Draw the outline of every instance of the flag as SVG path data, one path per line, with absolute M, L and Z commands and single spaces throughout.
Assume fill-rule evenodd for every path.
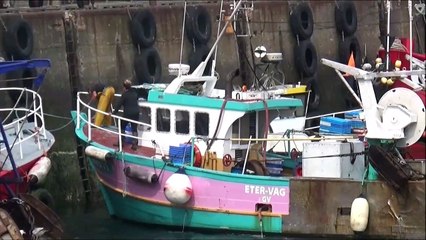
M 355 62 L 354 57 L 352 51 L 351 54 L 349 58 L 348 64 L 346 65 L 353 67 L 355 67 Z M 342 76 L 348 77 L 351 76 L 350 74 L 346 73 Z

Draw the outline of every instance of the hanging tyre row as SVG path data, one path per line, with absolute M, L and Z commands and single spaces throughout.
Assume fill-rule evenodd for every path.
M 339 41 L 339 62 L 347 65 L 351 54 L 353 54 L 356 67 L 361 67 L 362 58 L 360 45 L 355 35 L 357 28 L 357 13 L 355 5 L 352 1 L 337 1 L 335 7 L 335 19 L 336 29 L 338 33 L 341 37 Z
M 136 79 L 139 84 L 148 83 L 155 83 L 160 81 L 162 76 L 162 67 L 160 55 L 154 45 L 156 38 L 156 22 L 154 16 L 149 9 L 144 9 L 135 13 L 134 13 L 130 22 L 130 31 L 132 42 L 136 48 L 136 52 L 133 63 Z
M 345 64 L 353 64 L 355 67 L 360 68 L 362 64 L 362 55 L 360 45 L 355 33 L 357 29 L 357 13 L 355 5 L 353 1 L 337 1 L 335 7 L 335 19 L 336 29 L 340 38 L 338 48 L 338 58 L 340 63 Z M 352 108 L 358 106 L 358 105 L 349 93 L 345 98 L 345 104 L 347 108 Z M 357 83 L 353 77 L 349 76 L 350 77 L 345 77 L 347 82 L 351 87 L 354 92 L 359 92 Z M 353 55 L 353 62 L 350 62 L 351 55 Z
M 16 19 L 11 19 L 5 22 L 5 31 L 3 34 L 3 48 L 6 53 L 7 60 L 29 60 L 33 51 L 34 39 L 32 26 L 24 19 L 18 18 Z M 37 75 L 37 71 L 34 69 L 24 69 L 6 73 L 6 83 L 7 87 L 16 87 L 32 89 L 34 79 Z M 27 100 L 27 96 L 23 95 L 21 97 L 21 91 L 9 91 L 9 96 L 13 102 L 17 102 L 19 98 L 19 105 L 25 104 Z M 18 80 L 23 79 L 25 80 Z
M 320 102 L 319 90 L 317 81 L 318 59 L 316 48 L 310 39 L 313 33 L 313 27 L 314 23 L 312 11 L 308 3 L 303 2 L 296 5 L 292 10 L 290 14 L 290 24 L 291 30 L 296 39 L 297 46 L 294 49 L 294 60 L 296 68 L 300 76 L 302 84 L 305 84 L 310 92 L 308 104 L 308 111 L 316 110 L 319 106 Z
M 192 48 L 189 54 L 188 61 L 189 66 L 190 64 L 190 69 L 189 73 L 192 73 L 195 69 L 201 62 L 205 60 L 210 50 L 208 43 L 211 37 L 212 25 L 210 15 L 207 9 L 203 6 L 189 6 L 187 9 L 185 19 L 185 33 L 188 40 L 192 45 Z M 211 73 L 211 59 L 210 59 L 203 74 L 203 75 L 207 75 Z

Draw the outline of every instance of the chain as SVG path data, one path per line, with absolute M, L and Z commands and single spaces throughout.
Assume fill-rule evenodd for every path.
M 37 239 L 37 236 L 33 235 L 34 225 L 35 219 L 32 213 L 31 208 L 30 206 L 21 199 L 16 197 L 14 197 L 9 200 L 9 201 L 16 204 L 21 206 L 24 208 L 29 225 L 30 223 L 30 228 L 27 234 L 27 235 L 33 240 Z M 6 200 L 7 201 L 3 201 L 0 203 L 5 203 L 8 201 Z

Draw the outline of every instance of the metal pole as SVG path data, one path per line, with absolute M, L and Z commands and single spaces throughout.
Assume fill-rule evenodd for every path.
M 349 84 L 341 73 L 336 68 L 335 70 L 336 72 L 339 77 L 345 85 L 350 92 L 361 107 L 363 106 L 362 103 L 362 101 L 360 99 Z
M 180 55 L 179 64 L 179 70 L 178 75 L 180 78 L 181 74 L 181 67 L 183 51 L 184 37 L 185 29 L 186 13 L 187 2 L 185 1 L 184 5 L 184 9 L 183 20 L 182 26 L 181 43 Z
M 222 17 L 223 5 L 223 0 L 221 1 L 220 10 L 219 19 L 218 23 L 217 32 L 217 38 L 219 37 L 220 29 L 220 25 Z M 212 62 L 211 76 L 214 76 L 215 67 L 216 65 L 217 54 L 218 48 L 216 47 L 215 49 L 214 58 Z
M 250 146 L 252 137 L 250 134 L 249 143 L 248 141 L 248 146 L 244 162 L 242 171 L 242 175 L 244 175 L 246 167 L 247 162 L 250 149 Z
M 413 41 L 412 36 L 413 38 L 412 27 L 413 16 L 412 13 L 412 1 L 410 0 L 408 2 L 409 21 L 409 32 L 410 36 L 409 40 L 410 40 L 409 44 L 410 60 L 410 72 L 412 69 L 412 60 L 411 62 L 412 56 L 412 51 L 413 53 L 412 45 Z
M 389 68 L 389 60 L 390 42 L 390 19 L 391 1 L 389 0 L 387 0 L 386 6 L 387 10 L 387 33 L 386 50 L 386 69 L 388 72 Z

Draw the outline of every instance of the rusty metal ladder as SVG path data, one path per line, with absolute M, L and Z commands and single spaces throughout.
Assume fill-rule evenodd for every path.
M 76 100 L 77 93 L 79 89 L 80 84 L 79 65 L 78 57 L 76 53 L 76 47 L 77 49 L 76 41 L 77 43 L 76 29 L 73 21 L 73 17 L 70 13 L 66 12 L 64 16 L 65 47 L 66 49 L 68 68 L 70 85 L 72 90 L 71 94 L 72 98 L 73 109 L 76 109 L 76 105 L 77 99 Z M 89 177 L 87 161 L 84 152 L 84 145 L 80 139 L 75 135 L 77 147 L 77 155 L 81 179 L 85 195 L 86 201 L 90 201 L 91 197 L 92 188 L 92 184 Z

